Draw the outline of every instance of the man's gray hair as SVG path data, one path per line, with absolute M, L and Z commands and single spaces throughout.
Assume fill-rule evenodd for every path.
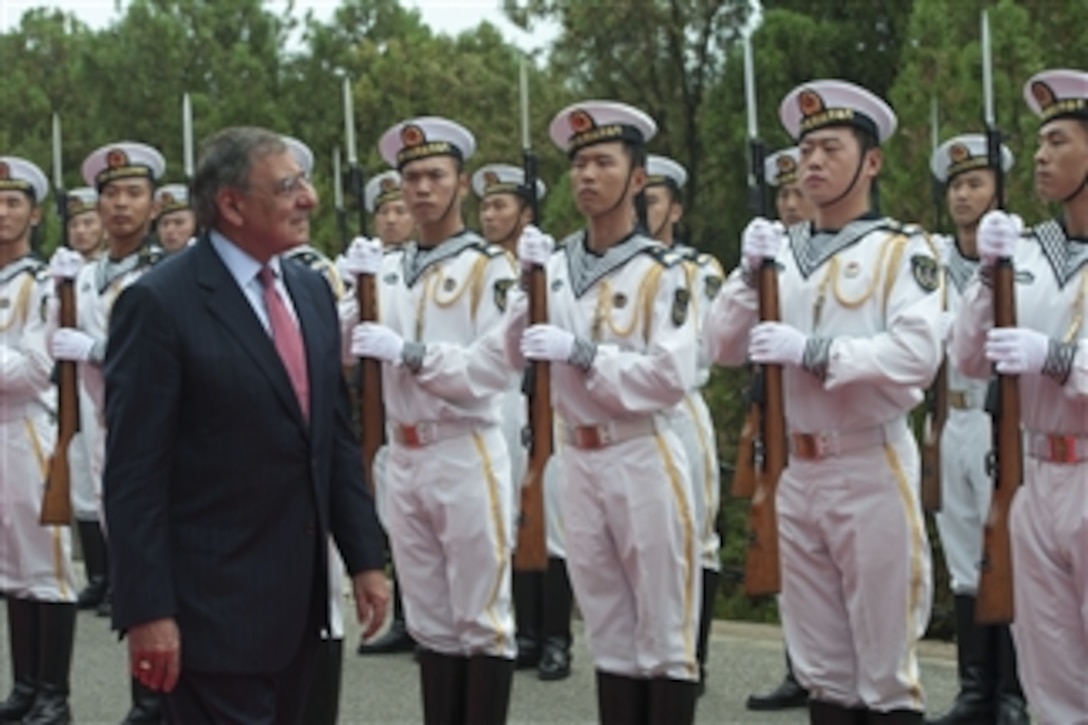
M 203 229 L 214 229 L 219 216 L 216 201 L 217 192 L 225 188 L 247 189 L 250 172 L 255 161 L 268 154 L 287 152 L 288 148 L 279 134 L 260 127 L 229 127 L 216 133 L 204 142 L 192 182 L 192 204 L 198 226 Z

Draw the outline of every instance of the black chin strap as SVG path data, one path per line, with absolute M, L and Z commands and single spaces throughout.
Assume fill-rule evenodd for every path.
M 501 237 L 497 244 L 505 247 L 517 233 L 519 225 L 520 219 L 516 218 L 513 224 L 506 234 Z
M 1086 172 L 1079 186 L 1068 196 L 1062 200 L 1063 205 L 1071 202 L 1088 188 L 1088 172 Z
M 823 206 L 829 206 L 833 205 L 847 196 L 854 188 L 859 178 L 864 165 L 866 152 L 862 152 L 861 156 L 853 177 L 850 183 L 844 192 L 830 202 L 829 202 Z
M 673 207 L 673 202 L 670 201 L 668 209 L 660 226 L 656 229 L 652 231 L 651 237 L 657 240 L 661 240 L 661 236 L 664 230 L 669 223 L 669 213 Z
M 633 172 L 635 168 L 633 164 L 632 164 L 629 170 L 624 187 L 616 202 L 610 207 L 606 213 L 610 213 L 614 211 L 623 203 L 626 198 L 627 193 L 630 187 L 633 176 Z

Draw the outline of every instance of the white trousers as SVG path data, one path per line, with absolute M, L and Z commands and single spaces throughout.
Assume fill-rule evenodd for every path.
M 1025 460 L 1025 482 L 1014 498 L 1010 523 L 1013 559 L 1015 618 L 1012 629 L 1017 651 L 1020 678 L 1033 714 L 1043 725 L 1083 725 L 1088 723 L 1088 462 L 1071 465 L 1046 463 L 1027 456 Z
M 569 575 L 584 620 L 589 647 L 597 669 L 621 676 L 697 680 L 695 648 L 701 592 L 698 544 L 687 465 L 681 443 L 670 429 L 652 436 L 642 436 L 597 450 L 586 450 L 566 446 L 561 457 L 566 484 L 563 507 Z
M 702 568 L 716 571 L 720 570 L 720 538 L 716 526 L 720 503 L 720 476 L 714 428 L 708 408 L 701 392 L 696 390 L 687 395 L 671 418 L 675 430 L 684 448 L 688 463 L 693 496 L 693 502 L 700 543 L 700 559 Z
M 42 526 L 39 522 L 49 462 L 55 442 L 55 428 L 45 411 L 26 410 L 24 416 L 13 406 L 6 410 L 0 424 L 0 545 L 0 591 L 15 598 L 49 602 L 74 602 L 76 597 L 74 574 L 72 569 L 70 526 Z
M 792 458 L 779 483 L 777 501 L 783 588 L 780 602 L 795 673 L 814 699 L 841 705 L 883 711 L 924 708 L 916 650 L 929 619 L 932 593 L 930 553 L 918 497 L 919 459 L 914 438 L 906 434 L 899 443 L 815 461 Z
M 993 489 L 993 481 L 986 471 L 986 459 L 991 446 L 991 418 L 985 411 L 952 409 L 942 434 L 940 467 L 942 498 L 941 510 L 936 517 L 940 538 L 951 579 L 951 589 L 955 595 L 975 595 L 977 591 L 981 556 L 983 529 L 989 510 Z
M 465 436 L 458 436 L 416 449 L 391 443 L 387 460 L 385 502 L 386 520 L 410 634 L 424 647 L 445 654 L 465 656 L 480 654 L 513 658 L 515 654 L 514 623 L 511 605 L 512 485 L 505 441 L 499 428 L 492 426 Z

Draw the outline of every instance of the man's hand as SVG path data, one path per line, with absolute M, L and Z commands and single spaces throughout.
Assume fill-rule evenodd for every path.
M 352 577 L 353 588 L 358 622 L 365 628 L 362 634 L 364 640 L 368 639 L 376 633 L 384 623 L 390 597 L 389 583 L 384 573 L 380 570 L 368 570 L 357 574 Z
M 521 353 L 527 360 L 545 361 L 568 362 L 574 349 L 575 337 L 572 333 L 550 324 L 537 324 L 526 329 L 521 340 Z
M 977 234 L 978 249 L 982 265 L 992 267 L 999 258 L 1010 258 L 1014 256 L 1017 243 L 1023 228 L 1022 220 L 1017 216 L 998 210 L 991 210 L 982 217 L 979 223 Z
M 1031 374 L 1040 374 L 1046 362 L 1050 343 L 1048 336 L 1032 329 L 1012 327 L 993 328 L 989 331 L 985 345 L 985 353 L 988 360 L 995 364 L 998 373 L 1010 375 Z
M 397 333 L 382 324 L 366 322 L 358 325 L 352 330 L 351 351 L 353 356 L 365 358 L 371 358 L 390 363 L 400 362 L 404 346 L 404 341 Z
M 518 239 L 517 250 L 520 264 L 523 270 L 528 270 L 535 266 L 545 266 L 554 250 L 555 244 L 553 238 L 532 225 L 527 225 Z
M 792 326 L 779 322 L 764 322 L 757 325 L 750 334 L 749 356 L 753 362 L 761 364 L 778 364 L 798 366 L 802 364 L 807 338 L 804 334 Z
M 382 265 L 383 253 L 382 242 L 378 239 L 368 239 L 364 237 L 356 237 L 348 248 L 344 259 L 343 268 L 351 276 L 366 275 L 375 275 L 379 273 Z
M 774 259 L 777 255 L 782 243 L 782 228 L 779 223 L 769 221 L 762 217 L 755 217 L 748 224 L 742 234 L 742 255 L 745 265 L 750 272 L 758 271 L 765 259 Z
M 66 247 L 60 247 L 53 254 L 49 263 L 49 271 L 52 277 L 58 281 L 75 279 L 84 263 L 83 257 L 78 252 Z
M 70 328 L 59 328 L 53 335 L 50 347 L 51 353 L 55 360 L 84 362 L 90 359 L 95 342 L 94 338 L 78 329 Z
M 154 691 L 171 692 L 177 684 L 181 669 L 181 651 L 180 634 L 174 618 L 163 618 L 129 628 L 126 635 L 129 649 L 130 669 L 131 675 L 144 685 Z

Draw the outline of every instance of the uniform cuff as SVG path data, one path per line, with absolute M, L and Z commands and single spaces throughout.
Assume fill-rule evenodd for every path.
M 106 353 L 107 343 L 107 339 L 100 339 L 95 341 L 90 350 L 89 361 L 100 366 L 104 361 Z
M 597 352 L 597 345 L 582 338 L 576 336 L 574 343 L 568 362 L 572 365 L 581 369 L 585 372 L 589 372 L 591 368 Z
M 418 374 L 422 368 L 424 358 L 426 351 L 426 347 L 424 343 L 420 342 L 405 342 L 401 354 L 402 360 L 406 367 L 414 374 Z
M 1051 338 L 1048 351 L 1041 373 L 1062 386 L 1067 382 L 1072 372 L 1074 360 L 1077 350 L 1077 342 L 1060 342 Z
M 828 371 L 830 349 L 833 339 L 827 338 L 811 337 L 806 342 L 805 348 L 802 359 L 802 368 L 822 381 L 826 379 Z

